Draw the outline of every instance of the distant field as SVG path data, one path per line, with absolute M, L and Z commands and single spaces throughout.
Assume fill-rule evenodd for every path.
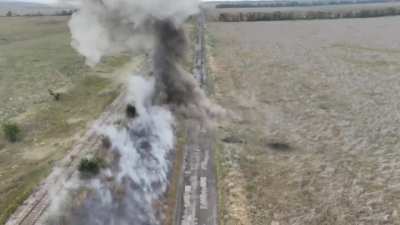
M 23 201 L 37 185 L 49 172 L 56 161 L 64 156 L 74 143 L 76 137 L 85 130 L 88 123 L 95 119 L 114 98 L 118 92 L 111 79 L 116 68 L 119 68 L 128 61 L 125 56 L 109 58 L 92 70 L 85 66 L 83 57 L 79 56 L 70 46 L 70 35 L 67 25 L 68 17 L 0 17 L 0 128 L 3 123 L 10 121 L 16 122 L 22 130 L 21 141 L 14 144 L 7 142 L 0 130 L 0 224 L 4 223 L 7 218 Z M 56 101 L 49 95 L 48 88 L 61 94 L 61 99 Z
M 15 15 L 37 14 L 40 13 L 43 15 L 50 15 L 54 14 L 63 10 L 69 10 L 72 8 L 64 7 L 53 7 L 48 5 L 42 4 L 23 2 L 1 2 L 0 0 L 0 16 L 4 16 L 6 15 L 8 11 L 10 11 Z
M 209 64 L 211 73 L 215 80 L 215 100 L 233 115 L 219 127 L 217 159 L 220 194 L 220 211 L 221 225 L 241 224 L 246 225 L 355 225 L 400 224 L 400 136 L 399 116 L 400 82 L 400 21 L 399 17 L 309 21 L 234 23 L 208 23 Z
M 395 2 L 391 3 L 381 3 L 359 4 L 331 5 L 323 6 L 296 7 L 276 7 L 244 8 L 226 8 L 208 9 L 208 16 L 210 20 L 218 20 L 220 14 L 225 14 L 236 15 L 240 13 L 244 14 L 253 13 L 262 13 L 271 14 L 275 12 L 288 13 L 292 13 L 296 17 L 300 18 L 305 17 L 306 13 L 311 12 L 329 12 L 333 14 L 341 12 L 354 12 L 362 10 L 372 10 L 377 11 L 386 9 L 391 8 L 400 9 L 400 2 Z

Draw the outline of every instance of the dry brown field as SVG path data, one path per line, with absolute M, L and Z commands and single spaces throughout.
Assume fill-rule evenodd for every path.
M 308 21 L 290 21 L 239 23 L 207 23 L 209 71 L 214 80 L 214 99 L 232 115 L 218 127 L 217 158 L 220 214 L 221 225 L 355 225 L 400 224 L 400 102 L 400 17 L 381 18 Z

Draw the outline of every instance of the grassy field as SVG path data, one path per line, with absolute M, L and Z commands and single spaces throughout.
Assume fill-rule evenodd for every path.
M 231 116 L 219 126 L 217 158 L 220 200 L 220 225 L 278 225 L 301 224 L 307 225 L 400 224 L 400 151 L 399 125 L 400 73 L 400 43 L 398 39 L 399 17 L 318 21 L 231 23 L 208 23 L 209 67 L 214 80 L 215 101 L 231 112 Z
M 11 11 L 13 15 L 21 15 L 34 14 L 49 15 L 53 15 L 64 10 L 69 10 L 72 8 L 68 7 L 64 7 L 52 5 L 52 6 L 49 5 L 36 3 L 20 1 L 0 1 L 0 16 L 6 16 L 7 12 Z
M 9 143 L 0 131 L 0 224 L 4 223 L 7 218 L 49 172 L 56 161 L 62 158 L 71 147 L 80 133 L 84 131 L 90 121 L 94 120 L 115 97 L 118 93 L 116 85 L 110 80 L 115 70 L 123 65 L 128 61 L 127 57 L 122 56 L 107 59 L 93 70 L 84 65 L 84 59 L 75 52 L 70 46 L 70 36 L 67 25 L 68 17 L 17 17 L 9 18 L 0 16 L 0 124 L 11 121 L 17 123 L 22 130 L 21 141 L 14 144 Z M 56 102 L 48 92 L 48 88 L 61 93 L 61 99 Z

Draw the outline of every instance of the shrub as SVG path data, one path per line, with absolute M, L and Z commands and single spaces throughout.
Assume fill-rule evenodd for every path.
M 18 141 L 20 133 L 20 129 L 16 123 L 7 123 L 3 124 L 3 132 L 5 136 L 5 137 L 8 141 L 13 142 L 13 143 Z
M 79 170 L 81 174 L 88 177 L 89 176 L 94 176 L 98 174 L 100 170 L 101 166 L 102 168 L 104 164 L 104 162 L 102 159 L 98 158 L 85 158 L 81 159 L 78 170 Z

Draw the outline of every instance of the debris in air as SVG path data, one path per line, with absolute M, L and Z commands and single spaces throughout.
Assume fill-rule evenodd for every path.
M 126 108 L 126 116 L 129 118 L 135 118 L 137 115 L 137 111 L 135 106 L 131 104 L 128 104 Z
M 59 101 L 61 97 L 61 94 L 50 89 L 48 89 L 49 94 L 53 97 L 55 101 Z

